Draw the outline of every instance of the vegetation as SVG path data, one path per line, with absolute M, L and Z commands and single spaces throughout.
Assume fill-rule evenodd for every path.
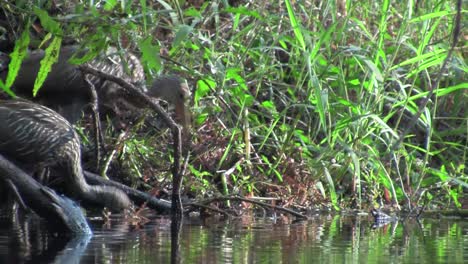
M 467 186 L 468 124 L 466 105 L 468 94 L 466 78 L 466 42 L 456 40 L 466 38 L 466 30 L 454 38 L 457 10 L 455 1 L 438 0 L 397 2 L 383 1 L 238 1 L 75 1 L 18 1 L 2 2 L 0 6 L 9 24 L 1 25 L 6 35 L 13 34 L 17 40 L 12 59 L 21 61 L 21 48 L 49 46 L 51 54 L 70 39 L 89 48 L 89 55 L 75 62 L 81 63 L 92 58 L 110 46 L 132 51 L 142 58 L 148 80 L 167 73 L 179 75 L 187 79 L 192 89 L 193 135 L 191 144 L 183 147 L 190 150 L 184 182 L 184 192 L 199 199 L 220 195 L 260 196 L 277 198 L 277 204 L 303 209 L 330 207 L 334 209 L 375 207 L 383 204 L 408 209 L 428 204 L 431 208 L 448 207 L 462 207 Z M 148 127 L 148 118 L 134 123 L 120 139 L 111 127 L 107 134 L 108 145 L 113 147 L 117 154 L 112 156 L 115 175 L 131 175 L 126 181 L 141 188 L 163 190 L 170 184 L 171 148 L 168 144 L 170 133 Z M 83 126 L 83 136 L 90 132 Z

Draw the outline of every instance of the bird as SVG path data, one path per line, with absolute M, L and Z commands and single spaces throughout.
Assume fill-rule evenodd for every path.
M 74 56 L 79 57 L 85 55 L 86 51 L 82 49 L 77 45 L 67 45 L 60 49 L 58 61 L 53 65 L 36 97 L 32 97 L 32 91 L 36 77 L 41 65 L 41 61 L 45 56 L 45 52 L 41 50 L 31 51 L 23 61 L 18 74 L 13 85 L 12 90 L 19 95 L 38 102 L 56 110 L 73 124 L 80 119 L 82 111 L 90 102 L 90 92 L 83 75 L 78 65 L 72 64 L 69 60 Z M 176 76 L 163 76 L 155 79 L 148 90 L 146 90 L 144 69 L 139 59 L 133 54 L 129 52 L 120 55 L 117 49 L 113 47 L 109 47 L 106 52 L 89 61 L 86 65 L 123 79 L 138 87 L 143 92 L 166 101 L 176 108 L 176 118 L 186 131 L 190 126 L 190 114 L 186 105 L 190 94 L 189 87 Z M 140 109 L 143 104 L 134 100 L 125 93 L 124 89 L 112 82 L 101 80 L 98 76 L 90 76 L 90 80 L 96 88 L 101 106 L 111 107 L 115 111 L 115 101 L 125 101 Z M 0 74 L 0 78 L 5 80 L 8 70 L 2 70 Z
M 112 186 L 90 185 L 85 180 L 81 163 L 80 139 L 72 126 L 66 119 L 56 112 L 44 106 L 22 99 L 13 100 L 0 100 L 0 153 L 12 161 L 22 164 L 35 164 L 45 167 L 53 166 L 59 168 L 61 173 L 66 174 L 66 182 L 73 195 L 86 202 L 104 206 L 114 211 L 120 211 L 131 206 L 130 198 L 121 190 Z
M 167 102 L 169 106 L 174 107 L 175 113 L 175 121 L 181 125 L 183 129 L 183 133 L 188 136 L 191 124 L 191 116 L 190 111 L 187 106 L 189 103 L 191 93 L 187 84 L 181 81 L 179 77 L 171 75 L 166 76 L 161 76 L 155 79 L 147 90 L 143 91 L 150 97 L 156 100 L 161 99 Z M 143 102 L 142 102 L 128 94 L 124 89 L 108 89 L 106 94 L 101 96 L 105 102 L 112 102 L 113 106 L 111 108 L 116 112 L 120 108 L 117 104 L 119 103 L 127 109 L 133 110 L 142 106 Z

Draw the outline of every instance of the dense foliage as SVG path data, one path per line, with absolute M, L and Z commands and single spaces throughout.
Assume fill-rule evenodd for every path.
M 88 48 L 89 54 L 75 63 L 81 63 L 94 57 L 108 46 L 115 46 L 138 54 L 144 64 L 148 80 L 164 73 L 177 74 L 187 79 L 192 88 L 193 135 L 189 158 L 184 183 L 184 193 L 200 198 L 216 194 L 271 197 L 286 205 L 304 208 L 331 206 L 335 208 L 377 206 L 383 203 L 408 209 L 423 205 L 461 207 L 467 186 L 468 122 L 466 110 L 468 93 L 466 79 L 466 41 L 454 42 L 456 2 L 443 0 L 393 2 L 388 1 L 213 1 L 75 1 L 13 1 L 0 3 L 4 24 L 0 25 L 4 37 L 17 39 L 12 59 L 21 61 L 21 51 L 28 47 L 49 47 L 51 55 L 64 43 L 77 42 Z M 159 190 L 169 184 L 170 152 L 168 133 L 156 133 L 142 120 L 134 123 L 129 134 L 119 138 L 109 131 L 108 139 L 119 155 L 112 155 L 119 173 L 132 174 L 132 184 L 143 182 Z M 451 55 L 447 57 L 453 43 L 456 44 Z M 88 134 L 83 126 L 83 136 Z M 466 30 L 460 34 L 466 38 Z

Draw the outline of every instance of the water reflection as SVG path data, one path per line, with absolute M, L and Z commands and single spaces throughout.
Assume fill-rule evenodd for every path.
M 30 215 L 26 215 L 18 213 L 9 218 L 0 218 L 0 231 L 2 235 L 0 237 L 0 263 L 80 263 L 80 260 L 84 253 L 91 238 L 91 234 L 86 234 L 74 236 L 64 236 L 60 237 L 46 232 L 44 224 L 39 222 L 37 218 Z
M 392 223 L 377 229 L 372 229 L 372 217 L 340 216 L 315 216 L 307 221 L 291 223 L 284 219 L 273 220 L 247 218 L 232 220 L 208 219 L 185 219 L 180 234 L 179 255 L 181 263 L 361 263 L 468 263 L 468 247 L 464 243 L 468 238 L 468 222 L 454 219 L 423 219 L 420 225 L 414 220 Z M 115 217 L 111 222 L 95 221 L 90 222 L 95 234 L 91 239 L 75 240 L 57 235 L 47 235 L 44 231 L 44 225 L 35 219 L 20 219 L 0 218 L 0 263 L 169 263 L 175 257 L 171 255 L 171 219 L 149 216 L 150 220 L 145 226 L 129 224 L 121 219 Z

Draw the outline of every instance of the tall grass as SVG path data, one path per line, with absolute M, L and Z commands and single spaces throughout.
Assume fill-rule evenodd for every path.
M 455 11 L 451 1 L 433 1 L 417 8 L 413 1 L 403 4 L 385 2 L 377 4 L 364 1 L 347 3 L 347 16 L 339 16 L 333 0 L 313 6 L 286 1 L 278 4 L 251 4 L 248 8 L 251 13 L 241 12 L 245 23 L 239 23 L 235 31 L 224 30 L 221 25 L 213 31 L 223 35 L 209 51 L 201 54 L 216 73 L 212 78 L 221 86 L 217 90 L 230 107 L 231 112 L 223 112 L 224 106 L 220 105 L 216 114 L 226 115 L 220 128 L 230 139 L 224 151 L 229 153 L 235 144 L 246 144 L 252 147 L 254 169 L 251 182 L 262 195 L 272 195 L 271 184 L 300 187 L 274 193 L 281 196 L 301 198 L 303 188 L 311 181 L 335 206 L 389 203 L 410 209 L 428 199 L 436 204 L 442 201 L 459 205 L 458 200 L 466 180 L 466 113 L 462 110 L 466 95 L 466 84 L 462 83 L 467 69 L 459 53 L 454 55 L 445 78 L 446 86 L 436 87 L 436 93 L 411 132 L 397 149 L 391 148 L 408 124 L 438 72 L 450 48 Z M 440 111 L 442 98 L 451 98 L 452 105 L 460 110 L 447 116 L 462 121 L 451 126 L 459 128 L 455 137 L 440 137 L 448 128 L 438 121 L 445 114 Z M 248 117 L 251 142 L 243 142 L 244 137 L 236 136 Z M 218 102 L 203 103 L 203 97 L 196 104 L 203 110 Z M 447 171 L 446 155 L 454 157 Z M 237 15 L 239 21 L 238 9 L 231 8 L 230 12 Z M 320 200 L 315 192 L 311 199 Z M 241 113 L 250 108 L 247 117 Z M 291 165 L 300 167 L 291 171 Z M 205 122 L 214 122 L 208 118 Z
M 450 49 L 456 11 L 453 1 L 440 0 L 396 2 L 347 1 L 345 14 L 337 6 L 335 1 L 237 1 L 235 6 L 229 6 L 226 1 L 207 1 L 199 6 L 176 6 L 171 2 L 140 1 L 130 7 L 123 5 L 106 5 L 104 9 L 85 3 L 74 11 L 79 19 L 62 25 L 65 34 L 97 47 L 103 43 L 122 46 L 123 39 L 134 50 L 141 53 L 148 74 L 173 73 L 186 77 L 193 86 L 194 135 L 188 174 L 185 179 L 185 191 L 200 196 L 213 195 L 217 193 L 279 197 L 286 204 L 304 208 L 315 206 L 350 207 L 362 208 L 387 204 L 410 209 L 423 204 L 460 206 L 467 184 L 467 116 L 466 49 L 464 42 L 458 44 L 439 85 L 421 115 L 413 125 L 408 123 L 417 112 L 423 98 L 427 95 Z M 149 162 L 136 155 L 128 158 L 134 172 Z M 170 151 L 163 143 L 152 158 L 158 161 L 166 159 Z M 76 32 L 82 32 L 89 22 L 95 22 L 90 33 L 77 37 Z M 152 167 L 165 171 L 169 165 L 153 161 Z M 138 140 L 132 136 L 127 150 L 135 149 Z M 410 133 L 401 139 L 402 131 L 411 126 Z M 161 182 L 165 177 L 155 176 Z

